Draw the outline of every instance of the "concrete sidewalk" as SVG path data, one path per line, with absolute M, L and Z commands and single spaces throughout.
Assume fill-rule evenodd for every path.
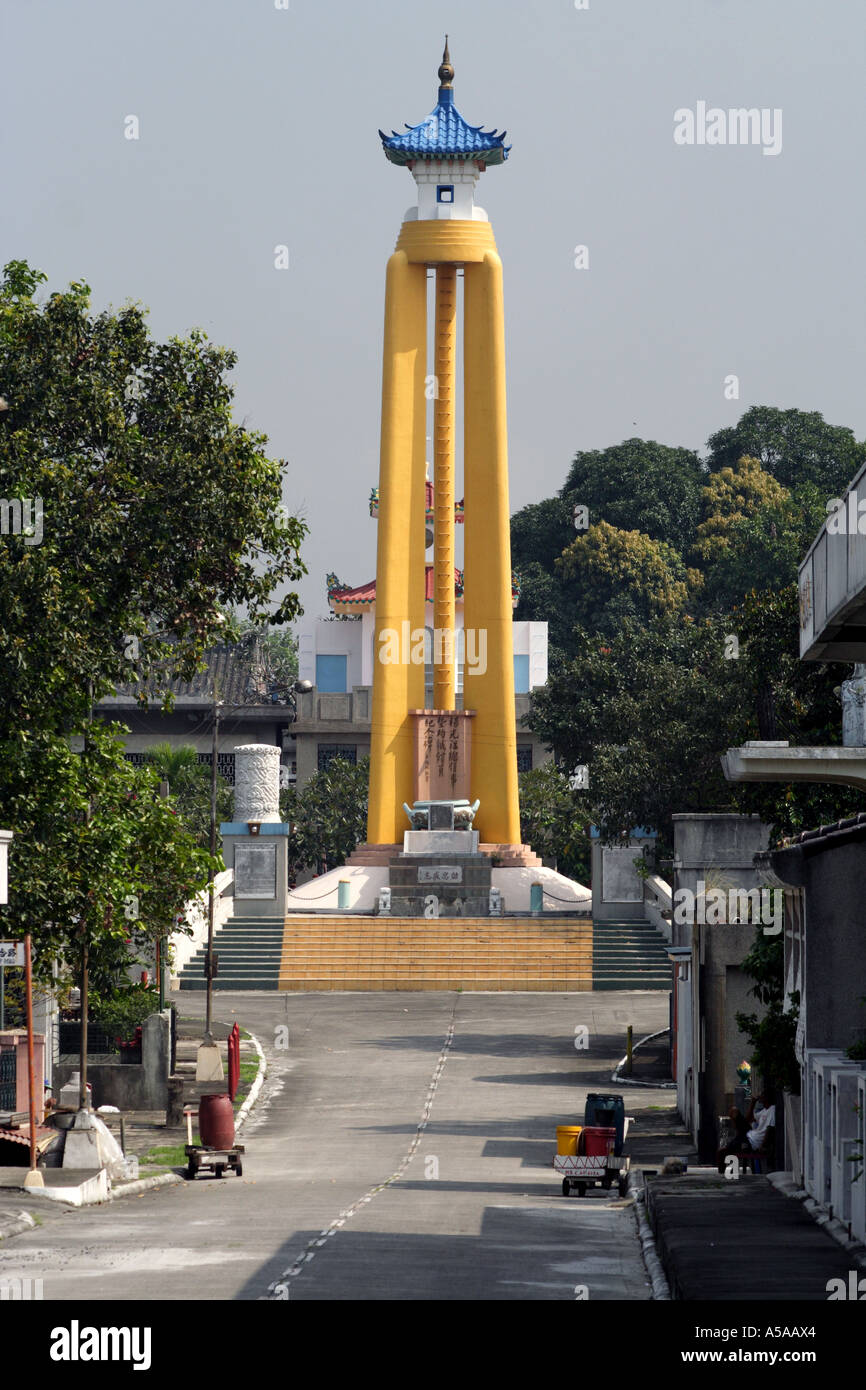
M 0 1171 L 0 1242 L 67 1213 L 73 1209 L 72 1203 L 52 1201 L 37 1189 L 20 1190 L 15 1179 L 15 1170 L 7 1168 Z M 154 1150 L 175 1150 L 186 1143 L 186 1125 L 167 1126 L 165 1112 L 134 1111 L 125 1113 L 125 1153 L 142 1159 Z M 225 1084 L 195 1082 L 195 1060 L 202 1033 L 202 1022 L 188 1016 L 179 1018 L 175 1074 L 184 1078 L 184 1104 L 195 1104 L 203 1093 L 225 1090 Z M 165 1175 L 183 1165 L 182 1156 L 159 1154 L 140 1166 L 140 1181 L 112 1183 L 111 1200 L 125 1194 L 138 1195 L 144 1186 L 170 1181 Z M 240 1051 L 242 1077 L 235 1108 L 236 1115 L 250 1089 L 249 1074 L 244 1080 L 244 1068 L 251 1072 L 251 1063 L 258 1068 L 259 1058 L 253 1042 L 242 1036 Z M 213 1021 L 213 1033 L 221 1048 L 226 1066 L 226 1040 L 232 1024 Z M 42 1168 L 46 1184 L 55 1187 L 63 1184 L 63 1169 Z M 90 1194 L 86 1183 L 75 1206 L 100 1200 L 99 1196 Z M 117 1116 L 107 1117 L 113 1133 L 119 1138 Z M 21 1167 L 22 1182 L 26 1167 Z M 197 1136 L 196 1121 L 192 1129 Z
M 682 1175 L 649 1177 L 646 1182 L 647 1210 L 673 1299 L 689 1301 L 827 1301 L 827 1282 L 835 1277 L 847 1280 L 849 1271 L 857 1267 L 854 1255 L 845 1251 L 807 1212 L 800 1201 L 779 1192 L 765 1176 L 745 1174 L 737 1181 L 726 1180 L 714 1169 L 703 1169 Z

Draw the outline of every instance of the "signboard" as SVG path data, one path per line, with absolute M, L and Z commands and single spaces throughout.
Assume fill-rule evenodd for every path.
M 643 883 L 636 873 L 636 863 L 642 859 L 642 848 L 633 846 L 614 848 L 604 848 L 602 852 L 602 902 L 607 903 L 634 903 L 643 901 Z
M 234 852 L 235 898 L 275 900 L 277 895 L 277 847 L 274 841 L 262 843 L 236 843 Z
M 418 883 L 455 884 L 463 883 L 463 871 L 462 866 L 418 866 Z
M 25 947 L 23 942 L 7 941 L 0 941 L 0 966 L 7 967 L 23 967 L 25 963 Z

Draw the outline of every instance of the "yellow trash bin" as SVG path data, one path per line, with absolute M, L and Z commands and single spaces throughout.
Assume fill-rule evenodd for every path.
M 578 1151 L 578 1141 L 583 1127 L 571 1125 L 558 1126 L 556 1131 L 557 1143 L 557 1154 L 561 1156 L 576 1156 Z

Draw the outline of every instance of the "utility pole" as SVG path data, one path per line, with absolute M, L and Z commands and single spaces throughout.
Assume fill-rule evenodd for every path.
M 222 1080 L 224 1075 L 220 1050 L 212 1035 L 214 905 L 215 889 L 213 868 L 209 884 L 208 911 L 208 928 L 206 962 L 206 1025 L 204 1038 L 198 1049 L 196 1065 L 196 1081 Z M 211 783 L 210 848 L 212 857 L 216 857 L 217 819 L 218 742 L 220 704 L 214 690 Z
M 25 1188 L 33 1188 L 44 1187 L 44 1179 L 37 1166 L 36 1127 L 35 1111 L 36 1105 L 36 1081 L 34 1060 L 32 970 L 31 936 L 29 932 L 25 937 L 25 975 L 28 1067 L 29 1139 L 29 1170 L 24 1183 Z
M 160 1014 L 165 1008 L 165 993 L 164 986 L 165 960 L 167 949 L 168 938 L 160 933 L 156 940 L 156 968 L 158 987 L 159 1008 Z M 159 788 L 159 797 L 167 799 L 170 793 L 170 785 L 168 780 L 161 780 Z
M 87 912 L 85 908 L 81 920 L 82 928 L 80 1010 L 81 1025 L 80 1036 L 79 1110 L 88 1110 L 87 1085 L 88 1012 L 89 948 Z M 87 767 L 88 735 L 93 716 L 93 687 L 92 680 L 88 680 L 88 716 L 84 744 L 84 766 L 86 775 Z M 89 796 L 85 812 L 85 824 L 89 824 L 92 812 Z
M 213 947 L 215 892 L 213 869 L 209 883 L 207 967 L 206 1014 L 205 1042 L 212 1042 Z M 212 858 L 216 855 L 217 821 L 218 734 L 220 704 L 214 699 L 212 747 L 211 786 L 210 851 Z

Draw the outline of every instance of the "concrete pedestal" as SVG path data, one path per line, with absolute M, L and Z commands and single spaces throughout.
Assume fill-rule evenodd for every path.
M 289 825 L 279 823 L 261 824 L 257 834 L 252 834 L 246 822 L 221 823 L 220 830 L 223 840 L 223 854 L 227 868 L 234 869 L 234 915 L 245 917 L 277 918 L 286 916 L 288 891 L 288 847 Z

